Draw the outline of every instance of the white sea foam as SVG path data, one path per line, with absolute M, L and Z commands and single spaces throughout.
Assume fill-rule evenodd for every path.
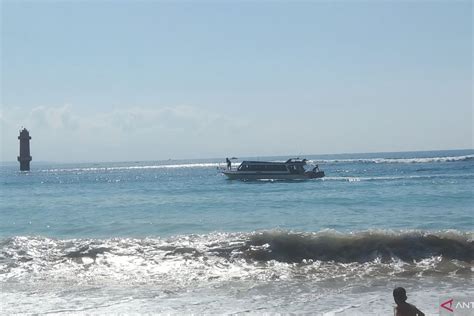
M 414 158 L 372 158 L 350 159 L 328 159 L 330 160 L 320 159 L 310 160 L 309 163 L 374 163 L 378 164 L 387 163 L 402 163 L 406 164 L 415 163 L 432 163 L 453 162 L 470 160 L 474 159 L 474 155 L 464 155 L 462 156 L 438 157 Z
M 44 169 L 40 171 L 42 172 L 89 172 L 104 171 L 127 170 L 154 169 L 166 169 L 189 168 L 218 168 L 224 165 L 221 163 L 215 163 L 210 162 L 206 163 L 195 163 L 181 164 L 159 165 L 155 165 L 133 166 L 122 166 L 100 167 L 95 167 L 73 168 L 66 168 Z
M 36 280 L 65 281 L 81 284 L 114 283 L 153 283 L 185 287 L 194 282 L 206 282 L 212 280 L 292 280 L 296 279 L 323 280 L 338 278 L 350 279 L 364 277 L 378 277 L 390 274 L 412 274 L 437 272 L 446 275 L 450 273 L 466 273 L 472 256 L 472 233 L 446 231 L 434 233 L 411 231 L 404 232 L 388 231 L 371 231 L 347 234 L 327 230 L 316 233 L 293 233 L 282 231 L 270 231 L 255 233 L 217 233 L 206 235 L 185 235 L 166 239 L 156 238 L 134 239 L 130 238 L 61 240 L 36 237 L 17 237 L 3 240 L 1 245 L 0 282 L 14 281 L 19 282 Z M 348 247 L 352 250 L 348 254 L 342 251 Z
M 434 315 L 438 313 L 439 298 L 446 294 L 470 297 L 474 294 L 466 282 L 460 284 L 441 282 L 434 278 L 414 278 L 380 279 L 372 282 L 363 279 L 350 282 L 338 281 L 329 284 L 303 280 L 296 282 L 287 281 L 225 282 L 212 281 L 200 286 L 193 286 L 180 290 L 171 290 L 146 284 L 113 286 L 104 283 L 99 286 L 82 286 L 75 284 L 66 284 L 50 285 L 42 283 L 30 284 L 24 288 L 12 287 L 2 288 L 2 298 L 0 305 L 4 314 L 30 314 L 105 315 L 170 314 L 174 315 L 191 314 L 300 314 L 346 316 L 393 315 L 393 303 L 392 291 L 394 287 L 402 285 L 407 289 L 410 303 L 414 304 L 427 315 Z
M 373 181 L 384 181 L 399 180 L 422 179 L 450 178 L 458 178 L 461 176 L 457 174 L 432 174 L 428 175 L 412 175 L 390 176 L 379 176 L 367 177 L 359 176 L 361 177 L 339 176 L 327 176 L 323 178 L 316 180 L 321 181 L 345 181 L 350 182 Z M 468 173 L 462 175 L 464 177 L 474 177 L 474 174 Z
M 222 169 L 225 167 L 225 163 L 211 162 L 203 162 L 201 163 L 164 164 L 141 165 L 125 166 L 91 167 L 73 168 L 56 168 L 39 170 L 42 172 L 49 172 L 53 173 L 58 172 L 94 172 L 103 171 L 129 170 L 152 169 L 167 169 L 190 168 L 215 168 Z M 386 163 L 390 164 L 401 163 L 405 164 L 416 163 L 434 163 L 453 162 L 470 160 L 474 159 L 474 155 L 465 155 L 463 156 L 439 157 L 417 158 L 374 158 L 352 159 L 320 159 L 308 160 L 308 163 L 313 164 L 326 164 L 349 163 L 370 163 L 381 164 Z M 240 164 L 240 161 L 236 161 L 232 163 L 236 165 Z

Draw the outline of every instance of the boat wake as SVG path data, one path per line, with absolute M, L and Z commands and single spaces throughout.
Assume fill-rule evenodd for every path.
M 330 176 L 318 180 L 325 181 L 345 181 L 350 182 L 373 181 L 385 181 L 408 180 L 427 180 L 440 179 L 451 178 L 455 179 L 468 178 L 468 179 L 474 177 L 474 174 L 470 173 L 467 173 L 462 175 L 456 174 L 442 174 L 420 175 L 412 175 L 390 176 L 379 176 L 367 177 L 359 176 L 361 177 L 352 176 L 354 177 L 348 176 Z

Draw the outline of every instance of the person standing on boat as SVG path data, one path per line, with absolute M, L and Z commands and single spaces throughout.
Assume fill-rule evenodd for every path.
M 231 162 L 228 157 L 227 159 L 226 157 L 227 169 L 230 170 L 231 170 Z

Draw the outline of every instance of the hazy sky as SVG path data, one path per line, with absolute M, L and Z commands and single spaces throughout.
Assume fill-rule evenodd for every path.
M 472 63 L 472 3 L 468 1 L 386 1 L 289 2 L 281 1 L 212 1 L 207 2 L 157 1 L 2 1 L 1 6 L 1 139 L 0 156 L 3 161 L 14 161 L 18 153 L 18 129 L 26 126 L 32 133 L 32 157 L 36 161 L 112 161 L 239 156 L 251 156 L 473 148 Z

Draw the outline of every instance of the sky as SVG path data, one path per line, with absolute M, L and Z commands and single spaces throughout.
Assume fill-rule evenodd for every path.
M 31 150 L 34 161 L 76 162 L 83 161 L 132 161 L 240 156 L 298 155 L 363 152 L 402 151 L 473 148 L 472 61 L 473 4 L 469 1 L 126 1 L 1 1 L 0 161 L 15 161 L 18 154 L 18 131 L 23 125 L 32 132 Z

